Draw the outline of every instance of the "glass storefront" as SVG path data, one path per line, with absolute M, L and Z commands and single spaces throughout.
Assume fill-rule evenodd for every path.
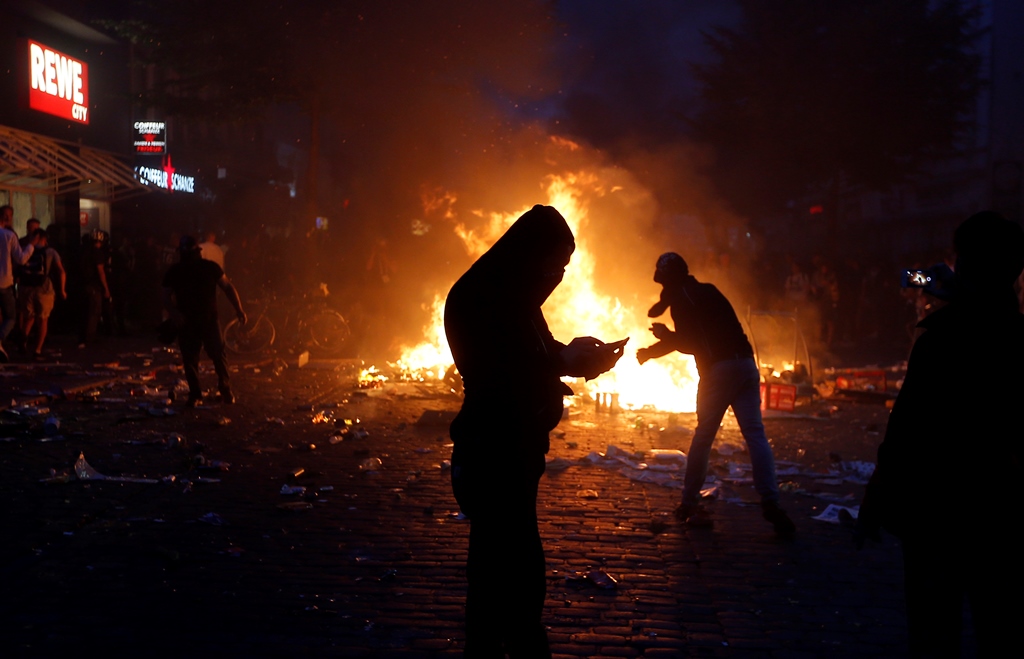
M 46 228 L 54 221 L 54 198 L 51 194 L 14 189 L 5 189 L 0 186 L 0 205 L 11 205 L 14 211 L 13 229 L 17 235 L 21 236 L 25 234 L 26 221 L 31 218 L 39 219 L 41 227 Z

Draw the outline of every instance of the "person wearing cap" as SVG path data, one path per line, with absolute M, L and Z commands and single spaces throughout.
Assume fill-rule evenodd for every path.
M 224 292 L 235 311 L 240 325 L 245 326 L 247 319 L 238 292 L 217 263 L 202 258 L 198 242 L 194 237 L 185 235 L 179 241 L 179 262 L 169 268 L 163 280 L 165 307 L 171 319 L 179 327 L 178 336 L 185 375 L 190 390 L 186 405 L 193 408 L 202 401 L 202 389 L 199 377 L 199 361 L 201 352 L 204 348 L 214 364 L 221 401 L 227 404 L 234 403 L 226 357 L 217 316 L 216 291 L 218 287 Z
M 550 432 L 563 417 L 563 396 L 573 393 L 559 378 L 564 375 L 592 378 L 611 368 L 621 356 L 624 340 L 606 344 L 591 337 L 578 337 L 566 346 L 553 338 L 540 307 L 561 281 L 576 244 L 566 220 L 553 207 L 537 205 L 520 217 L 459 279 L 448 294 L 444 314 L 446 336 L 464 385 L 464 404 L 449 428 L 454 447 L 451 459 L 452 490 L 461 510 L 470 520 L 467 578 L 465 657 L 544 659 L 552 656 L 541 617 L 546 593 L 545 560 L 538 527 L 536 506 L 539 481 L 545 470 Z
M 651 330 L 658 342 L 636 351 L 639 363 L 677 351 L 694 356 L 700 378 L 697 395 L 697 426 L 688 452 L 682 502 L 675 512 L 680 521 L 692 526 L 711 526 L 714 522 L 700 503 L 700 493 L 706 477 L 711 448 L 725 412 L 731 406 L 747 446 L 751 461 L 755 488 L 760 496 L 763 516 L 780 536 L 791 536 L 796 530 L 793 522 L 780 507 L 773 453 L 765 433 L 760 408 L 760 374 L 753 357 L 753 350 L 729 301 L 714 285 L 697 281 L 690 273 L 686 262 L 678 253 L 668 252 L 658 259 L 653 280 L 663 286 L 659 301 L 650 310 L 648 316 L 655 319 L 670 309 L 674 330 L 661 323 L 653 323 Z
M 1024 320 L 1014 286 L 1024 269 L 1024 233 L 1020 225 L 988 210 L 971 216 L 954 231 L 953 242 L 956 255 L 954 274 L 941 294 L 949 302 L 917 324 L 923 332 L 914 343 L 902 386 L 895 401 L 857 519 L 855 539 L 860 547 L 865 539 L 878 539 L 882 528 L 899 538 L 903 553 L 904 587 L 910 655 L 914 657 L 960 657 L 965 601 L 969 601 L 978 658 L 1014 656 L 1020 648 L 1019 625 L 1024 616 L 1024 547 L 1021 538 L 1024 435 L 1020 421 L 1021 402 L 1024 398 Z

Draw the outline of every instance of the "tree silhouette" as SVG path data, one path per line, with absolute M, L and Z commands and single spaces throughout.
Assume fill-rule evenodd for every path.
M 823 193 L 828 206 L 835 206 L 842 185 L 864 185 L 878 190 L 907 179 L 929 160 L 952 152 L 968 121 L 979 86 L 980 57 L 971 50 L 976 9 L 956 0 L 933 3 L 926 0 L 739 0 L 744 14 L 737 29 L 716 28 L 704 36 L 717 58 L 711 64 L 694 66 L 702 88 L 702 107 L 693 121 L 699 138 L 713 146 L 717 155 L 711 174 L 719 188 L 739 210 L 751 214 L 771 212 L 810 192 Z

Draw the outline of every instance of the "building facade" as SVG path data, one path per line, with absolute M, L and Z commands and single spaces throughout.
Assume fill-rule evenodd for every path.
M 14 208 L 14 231 L 23 236 L 27 218 L 39 219 L 43 227 L 53 226 L 56 240 L 66 248 L 74 248 L 80 235 L 93 229 L 111 230 L 111 203 L 150 191 L 137 178 L 129 157 L 131 115 L 129 55 L 126 47 L 87 25 L 33 2 L 0 4 L 0 205 L 9 204 Z

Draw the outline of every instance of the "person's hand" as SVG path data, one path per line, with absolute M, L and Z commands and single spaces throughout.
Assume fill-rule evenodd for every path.
M 62 289 L 59 292 L 59 296 L 61 300 L 66 300 L 67 298 L 66 290 Z
M 591 355 L 596 348 L 603 343 L 597 339 L 592 337 L 576 337 L 561 351 L 560 355 L 566 367 L 567 374 L 574 376 L 582 376 L 587 368 Z
M 661 323 L 653 323 L 650 328 L 651 331 L 659 341 L 665 340 L 672 336 L 673 332 L 669 330 L 665 324 Z
M 663 315 L 668 308 L 669 304 L 662 300 L 660 300 L 650 308 L 648 312 L 648 317 L 655 318 Z
M 589 380 L 612 368 L 621 356 L 623 346 L 628 339 L 608 344 L 592 337 L 577 337 L 561 351 L 561 355 L 566 367 L 567 374 L 573 376 L 581 376 Z
M 639 364 L 642 365 L 651 358 L 649 348 L 639 348 L 636 353 L 636 357 Z
M 239 310 L 236 314 L 237 319 L 240 326 L 243 327 L 247 324 L 248 319 L 246 313 L 243 311 Z
M 29 244 L 34 247 L 38 246 L 39 243 L 42 237 L 36 235 L 35 236 L 33 231 L 33 235 L 30 236 L 28 245 Z
M 110 293 L 109 289 L 105 289 L 104 292 L 104 299 L 108 301 L 112 299 L 111 293 Z
M 623 349 L 628 340 L 628 336 L 626 339 L 610 343 L 604 344 L 594 350 L 592 366 L 597 370 L 593 378 L 609 370 L 614 366 L 624 353 Z

